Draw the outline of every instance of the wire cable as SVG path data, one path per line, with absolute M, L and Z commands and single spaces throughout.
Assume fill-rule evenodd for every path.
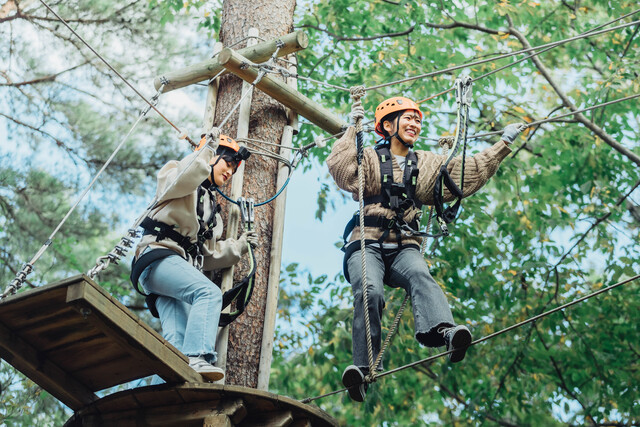
M 632 277 L 599 290 L 585 296 L 562 305 L 542 313 L 493 333 L 483 337 L 470 343 L 469 347 L 473 346 L 530 323 L 534 322 L 549 315 L 589 299 L 623 285 L 635 281 L 640 278 L 640 274 Z M 393 369 L 377 374 L 378 378 L 386 376 L 421 364 L 426 363 L 447 355 L 459 349 L 452 349 L 402 366 L 397 368 Z M 301 403 L 309 403 L 315 400 L 346 391 L 348 389 L 344 388 L 321 395 L 300 400 Z

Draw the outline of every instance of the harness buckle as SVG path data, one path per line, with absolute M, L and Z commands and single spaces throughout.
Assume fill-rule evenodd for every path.
M 203 267 L 204 257 L 201 253 L 194 258 L 194 266 L 201 272 L 203 271 Z

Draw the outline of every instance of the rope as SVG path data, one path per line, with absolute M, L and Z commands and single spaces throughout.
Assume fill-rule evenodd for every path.
M 550 47 L 555 47 L 569 42 L 602 34 L 624 28 L 640 24 L 640 19 L 629 23 L 616 26 L 609 29 L 592 32 L 553 42 L 500 55 L 495 57 L 450 67 L 442 70 L 439 70 L 403 79 L 366 88 L 366 91 L 376 90 L 381 88 L 425 78 L 431 77 L 457 70 L 470 67 L 520 54 L 534 51 Z
M 585 296 L 557 307 L 510 326 L 474 341 L 468 345 L 473 346 L 515 329 L 538 320 L 556 312 L 564 309 L 628 283 L 632 282 L 640 278 L 640 274 L 630 278 L 594 292 Z M 376 377 L 383 377 L 421 364 L 426 363 L 447 355 L 457 350 L 446 351 L 402 366 L 385 372 L 379 373 Z M 335 394 L 348 390 L 344 388 L 332 392 L 321 395 L 300 400 L 301 403 L 307 403 Z
M 109 157 L 87 186 L 81 193 L 75 202 L 52 232 L 45 242 L 29 262 L 24 265 L 23 268 L 16 276 L 5 291 L 0 296 L 0 301 L 9 295 L 16 293 L 19 290 L 29 274 L 33 271 L 33 266 L 49 247 L 52 243 L 55 236 L 90 190 L 101 175 L 106 169 L 126 142 L 133 131 L 150 110 L 150 107 L 146 107 L 140 114 L 137 119 Z M 159 97 L 165 85 L 163 84 L 152 98 L 152 103 L 157 103 Z
M 135 94 L 145 101 L 148 105 L 152 109 L 181 135 L 185 135 L 185 139 L 193 146 L 197 146 L 184 132 L 174 124 L 156 108 L 155 104 L 150 101 L 140 92 L 124 77 L 105 59 L 87 42 L 60 16 L 43 0 L 39 1 L 65 26 L 71 31 L 74 36 L 75 36 L 110 69 L 128 86 L 133 90 Z M 163 86 L 167 83 L 164 81 Z
M 376 365 L 374 363 L 369 312 L 368 287 L 366 257 L 366 247 L 364 217 L 364 170 L 362 162 L 363 158 L 363 128 L 362 124 L 363 116 L 360 114 L 354 117 L 355 121 L 358 171 L 358 177 L 359 221 L 361 263 L 362 271 L 361 281 L 363 297 L 365 327 L 366 333 L 367 349 L 369 364 L 369 373 L 365 379 L 368 383 L 375 378 Z M 364 86 L 355 86 L 350 89 L 350 93 L 352 100 L 352 111 L 357 108 L 362 110 L 361 98 L 366 95 Z

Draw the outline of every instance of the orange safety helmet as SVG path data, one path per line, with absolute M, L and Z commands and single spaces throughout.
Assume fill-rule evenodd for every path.
M 237 166 L 240 166 L 242 160 L 246 160 L 250 155 L 250 153 L 245 147 L 241 147 L 236 141 L 227 135 L 221 134 L 219 138 L 219 145 L 216 154 L 221 156 L 230 157 L 230 160 L 237 162 Z M 195 151 L 202 149 L 206 144 L 206 137 L 203 137 Z M 229 151 L 233 152 L 233 155 L 229 156 L 230 155 Z M 229 154 L 225 155 L 225 151 Z
M 381 136 L 385 136 L 382 124 L 382 119 L 392 113 L 405 110 L 416 110 L 422 120 L 423 116 L 417 103 L 412 100 L 405 97 L 393 97 L 388 99 L 387 99 L 378 105 L 375 111 L 375 132 Z

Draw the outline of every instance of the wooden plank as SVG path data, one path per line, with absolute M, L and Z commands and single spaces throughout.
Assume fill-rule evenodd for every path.
M 201 376 L 191 369 L 186 362 L 186 357 L 181 357 L 174 352 L 175 348 L 165 345 L 161 337 L 151 334 L 147 334 L 148 330 L 141 325 L 138 319 L 134 320 L 125 308 L 111 298 L 106 299 L 102 293 L 86 281 L 70 285 L 67 297 L 67 301 L 75 307 L 85 318 L 91 324 L 122 347 L 131 357 L 133 366 L 143 366 L 170 382 L 202 381 Z M 103 387 L 119 384 L 114 376 L 112 384 L 100 382 Z M 145 374 L 139 375 L 137 379 L 147 375 L 145 369 Z M 120 374 L 127 376 L 124 369 Z
M 53 349 L 70 345 L 77 342 L 85 342 L 93 337 L 98 333 L 95 329 L 82 320 L 78 313 L 68 306 L 67 311 L 64 316 L 57 317 L 42 325 L 37 325 L 27 330 L 19 331 L 22 337 L 39 351 L 45 353 Z
M 156 90 L 160 88 L 162 78 L 168 79 L 169 83 L 162 89 L 164 93 L 212 78 L 224 69 L 218 62 L 217 56 L 185 68 L 156 77 L 154 81 L 154 85 Z M 276 41 L 281 41 L 285 44 L 278 52 L 279 57 L 285 56 L 306 48 L 309 43 L 308 37 L 306 33 L 302 31 L 297 31 L 273 40 L 259 43 L 239 50 L 239 53 L 253 62 L 263 62 L 268 60 L 277 48 Z
M 228 416 L 221 414 L 217 415 L 209 416 L 204 419 L 203 427 L 232 427 L 235 425 L 231 421 Z
M 288 410 L 269 413 L 262 413 L 257 416 L 254 415 L 255 418 L 253 420 L 243 423 L 243 426 L 252 427 L 285 427 L 290 426 L 293 422 L 293 414 Z
M 312 427 L 312 424 L 310 420 L 306 418 L 301 418 L 303 419 L 295 419 L 291 427 Z
M 32 298 L 26 299 L 25 298 L 9 300 L 10 297 L 6 300 L 0 303 L 0 321 L 15 331 L 27 329 L 43 321 L 57 316 L 62 313 L 69 312 L 69 308 L 55 302 L 64 301 L 66 292 L 64 288 L 50 288 L 48 294 L 39 292 L 33 294 Z M 24 295 L 28 295 L 31 291 L 20 293 L 20 296 Z
M 324 130 L 332 134 L 336 134 L 340 132 L 349 125 L 325 107 L 303 95 L 289 86 L 281 80 L 265 75 L 255 86 L 270 96 L 309 120 Z M 254 82 L 259 72 L 253 67 L 245 67 L 250 62 L 238 52 L 225 48 L 218 56 L 218 60 L 221 65 L 247 82 Z
M 144 330 L 139 333 L 150 335 L 162 343 L 169 350 L 184 361 L 188 363 L 188 357 L 182 353 L 169 343 L 163 339 L 161 335 L 150 326 L 129 310 L 120 302 L 87 276 L 83 275 L 79 278 L 96 292 L 92 294 L 96 296 L 96 298 L 104 300 L 102 306 L 105 307 L 112 307 L 116 312 L 129 318 L 141 328 Z M 72 294 L 77 288 L 69 287 L 66 299 L 68 301 L 72 298 L 82 298 L 83 292 L 81 289 L 78 296 Z
M 45 357 L 60 366 L 64 366 L 65 371 L 75 375 L 79 371 L 93 366 L 94 367 L 110 360 L 122 358 L 125 353 L 117 346 L 112 345 L 114 341 L 102 334 L 93 337 L 89 340 L 78 341 L 51 351 L 44 352 Z
M 191 415 L 182 415 L 186 412 L 205 414 L 207 410 L 216 409 L 210 415 L 224 414 L 229 417 L 233 424 L 241 426 L 264 421 L 263 415 L 290 412 L 293 419 L 293 425 L 324 427 L 335 427 L 338 423 L 315 405 L 306 405 L 288 397 L 245 387 L 220 385 L 207 383 L 184 383 L 174 386 L 166 384 L 136 388 L 114 393 L 76 412 L 72 422 L 65 427 L 77 427 L 113 425 L 124 426 L 150 425 L 148 420 L 161 419 L 168 422 L 169 416 L 179 412 L 177 420 L 185 420 Z M 183 426 L 192 424 L 186 421 L 182 424 L 170 424 Z M 135 420 L 140 420 L 140 424 L 135 424 Z
M 132 358 L 129 352 L 121 352 L 119 355 L 102 363 L 94 363 L 84 368 L 73 371 L 73 374 L 78 378 L 83 378 L 83 382 L 93 390 L 100 390 L 152 375 L 157 373 L 143 360 Z
M 0 323 L 0 357 L 5 360 L 71 409 L 76 410 L 98 399 L 92 391 L 74 377 L 68 374 L 59 367 L 42 356 L 35 348 Z

